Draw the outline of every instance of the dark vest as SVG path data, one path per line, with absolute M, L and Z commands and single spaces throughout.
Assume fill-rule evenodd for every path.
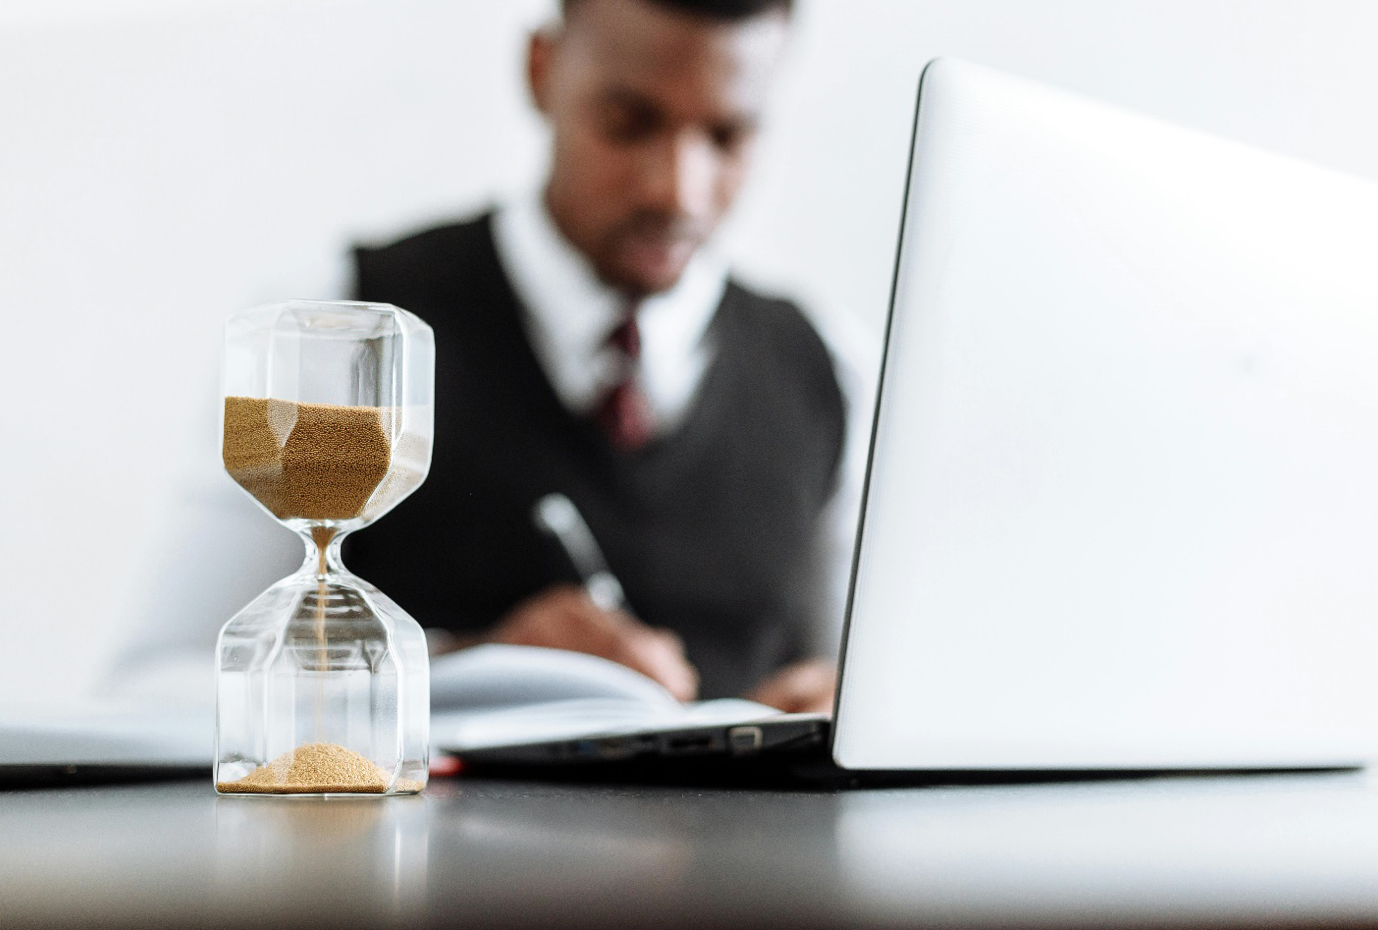
M 432 326 L 436 341 L 435 443 L 432 470 L 425 484 L 394 511 L 350 539 L 346 555 L 350 569 L 376 584 L 425 625 L 465 632 L 489 627 L 521 600 L 557 582 L 579 581 L 566 557 L 534 527 L 532 504 L 546 493 L 562 491 L 579 507 L 625 590 L 632 611 L 646 622 L 676 631 L 701 676 L 701 697 L 737 695 L 771 670 L 804 654 L 806 620 L 814 615 L 813 553 L 819 515 L 835 488 L 844 435 L 844 404 L 826 347 L 795 306 L 729 284 L 709 328 L 718 350 L 688 413 L 676 429 L 633 455 L 616 453 L 591 421 L 568 412 L 556 396 L 525 336 L 518 299 L 500 266 L 487 215 L 474 221 L 430 230 L 379 249 L 357 249 L 357 297 L 411 309 Z

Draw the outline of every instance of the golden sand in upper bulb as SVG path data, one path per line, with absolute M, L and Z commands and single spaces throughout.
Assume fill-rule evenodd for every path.
M 223 461 L 230 475 L 279 519 L 344 520 L 359 517 L 392 465 L 391 444 L 385 428 L 385 408 L 306 404 L 269 399 L 225 397 Z

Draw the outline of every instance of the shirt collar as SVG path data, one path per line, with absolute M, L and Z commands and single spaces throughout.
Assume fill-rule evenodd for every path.
M 618 374 L 618 361 L 607 345 L 608 334 L 621 322 L 628 303 L 626 296 L 601 282 L 590 262 L 559 232 L 538 189 L 501 206 L 495 215 L 493 229 L 499 256 L 523 307 L 524 323 L 536 354 L 562 401 L 577 412 L 591 409 Z M 723 294 L 727 277 L 726 264 L 708 248 L 698 251 L 673 289 L 644 299 L 637 310 L 642 344 L 642 382 L 654 410 L 671 420 L 686 405 L 702 374 L 707 350 L 704 337 Z

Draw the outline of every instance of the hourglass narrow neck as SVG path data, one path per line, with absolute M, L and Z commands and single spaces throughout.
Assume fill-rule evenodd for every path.
M 319 576 L 335 573 L 344 573 L 345 569 L 342 562 L 341 551 L 342 541 L 348 531 L 328 526 L 314 526 L 305 528 L 300 531 L 305 547 L 305 556 L 300 573 Z

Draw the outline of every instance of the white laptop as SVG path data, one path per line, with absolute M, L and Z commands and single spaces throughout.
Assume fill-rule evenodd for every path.
M 1122 111 L 961 62 L 940 60 L 923 77 L 832 754 L 847 769 L 1217 767 L 1329 764 L 1370 759 L 1378 738 L 1378 570 L 1378 186 Z
M 844 772 L 974 773 L 1287 768 L 1363 765 L 1378 742 L 1378 461 L 1378 185 L 1207 136 L 966 63 L 935 60 L 923 74 L 834 721 L 800 716 L 459 750 L 474 765 L 591 765 L 693 755 L 815 757 Z

